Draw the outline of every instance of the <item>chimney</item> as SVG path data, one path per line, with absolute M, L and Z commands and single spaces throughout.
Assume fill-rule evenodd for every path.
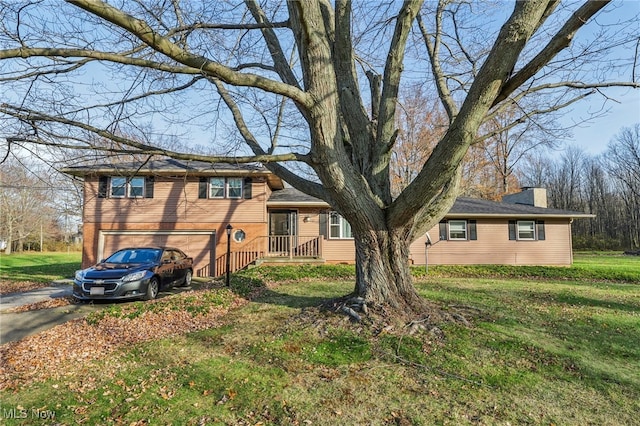
M 547 192 L 545 188 L 523 187 L 520 192 L 503 196 L 501 201 L 511 204 L 520 204 L 538 207 L 547 208 Z

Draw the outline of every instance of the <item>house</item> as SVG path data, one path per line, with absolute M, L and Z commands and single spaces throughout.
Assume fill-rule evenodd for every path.
M 193 257 L 196 276 L 217 276 L 226 272 L 227 248 L 230 253 L 229 264 L 233 271 L 252 263 L 269 261 L 300 262 L 354 263 L 355 249 L 349 224 L 323 201 L 286 187 L 281 179 L 259 165 L 228 165 L 167 159 L 141 163 L 113 164 L 67 167 L 63 172 L 84 179 L 83 236 L 83 267 L 88 267 L 118 249 L 126 246 L 167 245 L 179 247 Z M 508 197 L 502 202 L 465 198 L 459 198 L 441 223 L 411 245 L 411 262 L 415 264 L 453 264 L 570 265 L 572 261 L 571 223 L 574 218 L 592 217 L 586 214 L 546 208 L 546 195 L 543 189 L 528 188 L 521 193 Z

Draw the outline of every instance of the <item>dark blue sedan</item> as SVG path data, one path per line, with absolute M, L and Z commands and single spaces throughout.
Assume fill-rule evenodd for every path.
M 140 247 L 119 250 L 93 267 L 76 272 L 73 287 L 73 295 L 76 299 L 83 300 L 155 299 L 160 290 L 176 286 L 190 286 L 193 272 L 193 259 L 177 248 L 157 247 Z

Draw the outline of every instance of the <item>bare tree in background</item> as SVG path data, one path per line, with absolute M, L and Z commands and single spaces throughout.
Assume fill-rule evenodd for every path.
M 503 4 L 410 0 L 400 3 L 307 0 L 265 3 L 249 0 L 243 3 L 209 2 L 124 1 L 117 7 L 95 0 L 70 0 L 67 4 L 11 1 L 1 4 L 0 75 L 5 94 L 0 107 L 3 135 L 12 144 L 35 144 L 94 151 L 89 133 L 114 141 L 113 151 L 213 162 L 260 162 L 295 188 L 326 201 L 351 224 L 356 248 L 356 283 L 352 296 L 384 315 L 425 313 L 429 307 L 414 289 L 408 264 L 409 244 L 438 222 L 458 196 L 462 161 L 484 122 L 497 111 L 526 103 L 533 96 L 548 100 L 540 111 L 522 111 L 529 118 L 556 109 L 611 86 L 640 87 L 632 79 L 635 56 L 603 58 L 609 46 L 628 46 L 636 41 L 637 16 L 616 26 L 598 26 L 592 19 L 609 4 L 605 1 L 565 5 L 556 0 L 518 1 L 506 15 Z M 392 193 L 390 163 L 398 138 L 397 119 L 401 81 L 417 80 L 434 89 L 447 116 L 447 127 L 419 172 L 397 196 Z M 167 132 L 183 140 L 195 134 L 176 130 L 198 125 L 218 140 L 228 136 L 226 125 L 232 122 L 236 130 L 232 141 L 243 141 L 245 148 L 231 144 L 219 155 L 171 149 L 161 143 Z M 592 28 L 581 44 L 572 40 L 585 24 Z M 311 180 L 297 168 L 314 172 Z M 482 12 L 481 30 L 476 22 Z
M 625 241 L 630 249 L 640 249 L 640 122 L 631 127 L 622 129 L 618 135 L 609 144 L 606 153 L 606 160 L 609 172 L 619 184 L 621 197 L 625 207 L 625 220 L 621 225 L 626 235 Z
M 397 123 L 398 135 L 393 151 L 390 167 L 392 197 L 396 197 L 413 181 L 422 168 L 445 131 L 447 126 L 447 119 L 436 97 L 427 96 L 418 85 L 410 88 L 405 95 L 399 102 L 399 111 L 396 119 Z
M 22 251 L 28 243 L 42 251 L 44 241 L 58 235 L 63 228 L 64 222 L 59 220 L 64 217 L 56 208 L 55 202 L 61 200 L 60 194 L 49 180 L 49 175 L 43 170 L 32 164 L 23 164 L 15 159 L 11 159 L 0 164 L 0 227 L 0 239 L 6 244 L 5 253 L 9 254 L 13 251 Z

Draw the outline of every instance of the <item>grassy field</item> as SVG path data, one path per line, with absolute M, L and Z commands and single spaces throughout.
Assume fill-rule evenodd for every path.
M 28 252 L 26 253 L 15 253 L 8 255 L 0 253 L 0 279 L 16 281 L 33 281 L 47 283 L 57 279 L 68 278 L 73 278 L 75 271 L 81 268 L 81 252 L 46 252 L 42 253 L 38 252 Z
M 472 325 L 440 324 L 444 338 L 437 332 L 414 335 L 373 330 L 313 309 L 320 301 L 349 292 L 353 288 L 348 267 L 256 269 L 231 278 L 236 289 L 265 280 L 281 282 L 252 302 L 227 314 L 217 328 L 136 345 L 98 362 L 69 366 L 68 376 L 0 393 L 3 413 L 27 412 L 29 419 L 6 420 L 8 424 L 31 424 L 33 412 L 55 413 L 55 421 L 62 424 L 292 424 L 336 425 L 419 424 L 604 425 L 637 424 L 640 410 L 640 286 L 629 282 L 639 270 L 640 258 L 611 259 L 576 258 L 576 268 L 548 268 L 543 279 L 530 276 L 531 271 L 522 268 L 522 278 L 514 278 L 518 269 L 434 270 L 432 274 L 416 278 L 419 292 L 449 311 L 463 314 Z M 604 269 L 624 269 L 625 280 L 583 278 L 591 274 L 598 278 Z M 574 275 L 577 267 L 590 271 Z

